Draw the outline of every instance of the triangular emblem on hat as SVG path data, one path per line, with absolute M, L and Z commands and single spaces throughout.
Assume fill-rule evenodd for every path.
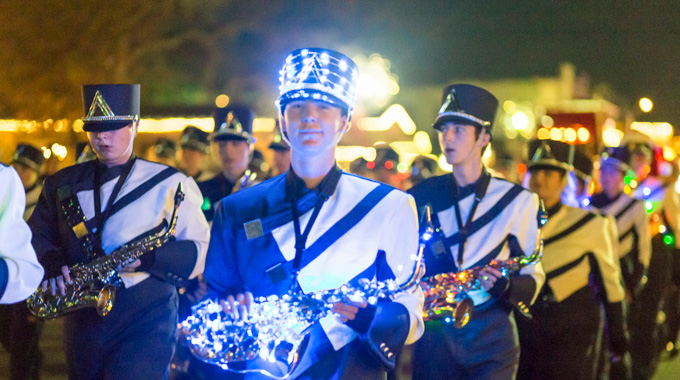
M 538 149 L 537 148 L 531 160 L 532 161 L 538 161 L 542 159 L 553 159 L 555 158 L 553 154 L 550 146 L 547 142 L 546 140 L 542 140 L 542 142 Z
M 97 90 L 94 97 L 89 110 L 88 114 L 85 118 L 91 118 L 97 116 L 115 116 L 115 115 L 105 100 L 101 93 Z M 97 110 L 101 111 L 101 115 L 96 114 Z
M 456 92 L 454 88 L 447 96 L 439 111 L 440 114 L 446 112 L 459 112 L 466 113 L 460 106 L 456 97 Z
M 243 128 L 241 123 L 238 119 L 234 114 L 233 112 L 229 112 L 226 117 L 225 121 L 221 126 L 220 130 L 225 131 L 230 131 L 234 132 L 241 133 L 243 132 Z
M 293 80 L 294 83 L 302 83 L 308 81 L 310 74 L 316 79 L 315 83 L 325 85 L 326 81 L 328 80 L 322 68 L 322 63 L 317 53 L 311 53 L 311 57 L 306 58 L 306 62 L 304 66 L 296 76 Z

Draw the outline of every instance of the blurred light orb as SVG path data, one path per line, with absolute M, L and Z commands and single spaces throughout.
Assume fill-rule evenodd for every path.
M 537 138 L 541 140 L 547 140 L 551 138 L 551 134 L 549 129 L 545 128 L 540 128 L 537 133 Z
M 639 106 L 642 111 L 646 113 L 651 111 L 653 107 L 653 103 L 652 102 L 649 98 L 644 97 L 639 100 Z
M 524 112 L 520 111 L 513 113 L 511 120 L 513 126 L 516 130 L 520 131 L 524 130 L 528 127 L 529 123 L 529 118 Z
M 545 127 L 549 128 L 553 127 L 554 123 L 554 122 L 553 118 L 547 115 L 543 115 L 541 118 L 541 124 Z
M 219 108 L 225 108 L 229 103 L 230 99 L 226 94 L 222 94 L 218 96 L 217 96 L 215 100 L 215 105 Z
M 362 55 L 352 57 L 359 69 L 359 75 L 357 81 L 357 95 L 358 101 L 372 108 L 379 108 L 383 107 L 387 104 L 391 97 L 399 93 L 400 88 L 398 82 L 398 76 L 390 72 L 391 64 L 389 60 L 376 53 L 371 55 L 367 58 Z

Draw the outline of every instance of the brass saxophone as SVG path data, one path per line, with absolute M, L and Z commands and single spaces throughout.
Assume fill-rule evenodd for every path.
M 424 248 L 434 231 L 429 224 L 421 235 L 418 251 L 413 257 L 414 265 L 410 277 L 400 285 L 394 280 L 372 282 L 366 279 L 361 279 L 358 285 L 345 284 L 337 289 L 325 290 L 306 294 L 290 293 L 280 296 L 258 297 L 251 306 L 247 320 L 236 319 L 230 314 L 225 313 L 218 302 L 208 299 L 192 307 L 192 315 L 180 324 L 180 332 L 195 357 L 207 363 L 217 365 L 226 370 L 238 373 L 258 373 L 276 379 L 287 379 L 295 369 L 305 350 L 308 327 L 330 314 L 333 304 L 348 299 L 364 299 L 370 304 L 376 304 L 379 299 L 385 298 L 407 291 L 415 291 L 425 272 L 423 257 Z M 246 362 L 248 368 L 243 370 L 233 369 L 233 363 Z
M 539 211 L 539 227 L 534 252 L 529 256 L 514 257 L 507 260 L 492 260 L 488 265 L 475 267 L 458 272 L 444 273 L 425 278 L 420 283 L 424 296 L 423 320 L 427 321 L 443 319 L 448 322 L 452 322 L 456 328 L 462 328 L 470 321 L 474 308 L 474 304 L 467 294 L 471 291 L 481 289 L 480 272 L 488 268 L 493 268 L 501 272 L 502 276 L 506 277 L 517 272 L 526 266 L 538 263 L 542 257 L 543 251 L 543 243 L 541 227 L 548 221 L 543 211 L 542 202 Z
M 117 268 L 131 263 L 144 254 L 160 247 L 173 238 L 178 217 L 177 213 L 179 206 L 184 199 L 183 184 L 179 183 L 174 196 L 174 207 L 171 222 L 164 233 L 159 232 L 127 243 L 121 246 L 108 255 L 100 257 L 88 263 L 79 263 L 69 268 L 72 283 L 66 285 L 66 293 L 63 297 L 57 290 L 57 295 L 52 295 L 50 290 L 45 292 L 41 287 L 26 300 L 29 311 L 38 317 L 44 319 L 54 319 L 74 311 L 86 308 L 94 307 L 102 317 L 108 314 L 113 306 L 117 289 L 123 286 L 122 281 L 118 275 Z

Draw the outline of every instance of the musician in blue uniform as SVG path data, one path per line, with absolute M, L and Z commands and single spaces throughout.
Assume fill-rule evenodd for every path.
M 160 379 L 166 377 L 177 336 L 177 294 L 174 285 L 202 273 L 209 235 L 208 225 L 200 209 L 202 197 L 193 179 L 168 166 L 139 159 L 134 155 L 133 145 L 139 123 L 139 85 L 122 85 L 83 85 L 84 129 L 98 159 L 68 167 L 45 179 L 42 194 L 29 222 L 33 235 L 32 243 L 46 272 L 43 290 L 61 294 L 66 291 L 65 284 L 72 280 L 67 269 L 77 263 L 86 263 L 109 254 L 130 241 L 164 231 L 171 222 L 174 206 L 174 195 L 179 184 L 183 185 L 185 198 L 179 207 L 174 239 L 149 252 L 117 271 L 123 285 L 117 292 L 112 310 L 103 318 L 91 307 L 65 314 L 64 323 L 64 343 L 70 379 Z
M 208 223 L 213 220 L 217 203 L 223 198 L 234 192 L 253 185 L 257 180 L 248 169 L 248 165 L 253 156 L 255 139 L 252 130 L 254 114 L 250 109 L 242 106 L 229 106 L 224 108 L 217 109 L 214 114 L 215 128 L 210 137 L 217 149 L 221 164 L 221 171 L 211 179 L 198 184 L 204 198 L 203 209 Z
M 281 74 L 280 96 L 277 102 L 282 133 L 292 148 L 291 167 L 288 172 L 223 199 L 216 212 L 205 271 L 210 296 L 222 300 L 225 311 L 238 315 L 246 313 L 252 297 L 284 294 L 290 289 L 305 293 L 336 288 L 359 279 L 380 280 L 396 279 L 400 284 L 412 275 L 418 244 L 418 224 L 413 199 L 397 189 L 342 172 L 335 163 L 335 146 L 350 125 L 354 102 L 357 67 L 349 57 L 331 50 L 310 48 L 293 51 L 286 59 Z M 333 305 L 334 313 L 314 324 L 309 333 L 309 344 L 291 378 L 306 379 L 384 379 L 387 370 L 393 368 L 396 355 L 403 345 L 414 342 L 422 332 L 422 292 L 418 287 L 372 305 L 363 300 L 339 302 Z
M 521 345 L 519 379 L 595 379 L 604 320 L 601 314 L 601 304 L 604 309 L 607 325 L 607 334 L 613 359 L 618 362 L 625 356 L 628 348 L 623 302 L 624 293 L 616 255 L 611 240 L 613 228 L 609 225 L 610 220 L 596 213 L 562 204 L 561 197 L 567 181 L 567 172 L 572 169 L 573 146 L 556 141 L 536 140 L 530 142 L 529 187 L 539 195 L 546 206 L 548 220 L 544 227 L 544 251 L 542 262 L 546 275 L 546 282 L 536 302 L 531 308 L 532 319 L 518 321 Z
M 433 218 L 439 225 L 444 235 L 443 245 L 434 243 L 426 255 L 426 278 L 440 273 L 454 272 L 489 263 L 494 259 L 504 260 L 521 255 L 531 256 L 537 247 L 541 217 L 538 196 L 513 183 L 489 175 L 481 160 L 482 154 L 490 142 L 492 125 L 496 116 L 498 101 L 492 94 L 481 88 L 466 84 L 457 84 L 446 87 L 443 96 L 443 104 L 433 126 L 439 133 L 440 144 L 448 163 L 452 165 L 453 173 L 426 179 L 409 191 L 414 197 L 420 210 L 427 205 L 432 206 Z M 526 266 L 516 275 L 505 278 L 495 269 L 482 270 L 481 283 L 483 288 L 469 293 L 475 308 L 468 324 L 459 329 L 453 324 L 441 319 L 427 322 L 423 338 L 415 344 L 412 364 L 414 379 L 514 379 L 519 359 L 519 346 L 515 321 L 512 311 L 513 306 L 526 313 L 543 283 L 544 275 L 540 264 Z

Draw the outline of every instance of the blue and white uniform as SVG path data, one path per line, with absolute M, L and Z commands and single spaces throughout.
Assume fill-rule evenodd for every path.
M 70 313 L 65 318 L 65 344 L 70 379 L 84 379 L 163 378 L 169 365 L 177 335 L 177 294 L 174 285 L 185 279 L 193 278 L 203 271 L 210 231 L 201 210 L 202 197 L 193 179 L 165 165 L 134 158 L 134 163 L 108 213 L 105 209 L 113 190 L 127 164 L 108 168 L 95 160 L 68 167 L 45 179 L 43 191 L 29 223 L 34 234 L 33 245 L 49 279 L 61 274 L 60 268 L 91 260 L 59 206 L 61 200 L 69 197 L 80 204 L 88 233 L 93 233 L 99 221 L 95 214 L 94 192 L 95 170 L 101 172 L 101 212 L 109 215 L 104 224 L 101 238 L 103 253 L 108 254 L 124 244 L 151 231 L 161 231 L 170 221 L 174 204 L 174 193 L 181 182 L 186 196 L 179 208 L 174 240 L 153 251 L 153 256 L 142 255 L 142 271 L 130 273 L 119 273 L 125 287 L 118 290 L 113 308 L 105 317 L 99 317 L 94 309 L 86 309 Z
M 313 224 L 306 242 L 296 286 L 304 293 L 337 288 L 344 284 L 363 278 L 374 280 L 396 279 L 401 284 L 411 276 L 418 247 L 417 218 L 412 197 L 396 189 L 343 172 L 334 166 L 316 190 L 309 190 L 292 170 L 253 187 L 235 193 L 223 199 L 217 207 L 204 275 L 209 287 L 209 297 L 220 298 L 250 290 L 255 297 L 285 294 L 291 286 L 291 266 L 296 253 L 292 203 L 296 199 L 301 229 L 305 229 L 321 197 L 326 197 Z M 392 298 L 392 302 L 379 302 L 369 328 L 365 331 L 358 332 L 335 316 L 327 316 L 310 331 L 311 341 L 292 377 L 308 379 L 340 378 L 345 379 L 383 379 L 386 370 L 394 367 L 396 356 L 404 343 L 409 344 L 418 339 L 423 332 L 422 311 L 422 291 L 418 288 L 413 292 L 403 292 Z
M 25 204 L 25 193 L 20 179 L 15 170 L 0 163 L 0 304 L 10 304 L 24 300 L 36 290 L 42 279 L 44 272 L 42 266 L 38 263 L 35 251 L 31 245 L 31 232 L 23 218 Z
M 521 255 L 533 255 L 539 236 L 539 201 L 537 195 L 511 182 L 490 176 L 486 191 L 478 204 L 467 230 L 462 257 L 459 250 L 461 235 L 456 213 L 456 202 L 459 206 L 462 221 L 467 221 L 476 197 L 476 190 L 484 179 L 485 172 L 477 182 L 458 190 L 451 174 L 430 178 L 413 187 L 409 192 L 414 196 L 419 210 L 430 204 L 434 218 L 438 222 L 444 234 L 444 251 L 437 255 L 431 250 L 426 251 L 426 277 L 440 273 L 455 272 L 477 266 L 489 264 L 491 260 L 504 260 Z M 456 329 L 453 324 L 437 320 L 426 323 L 425 335 L 415 346 L 413 361 L 414 379 L 442 378 L 499 379 L 510 379 L 514 377 L 519 357 L 519 346 L 514 317 L 510 310 L 512 305 L 523 311 L 533 302 L 546 277 L 540 263 L 522 268 L 517 276 L 511 276 L 509 289 L 495 296 L 482 289 L 468 293 L 475 305 L 475 310 L 468 324 L 461 329 Z

